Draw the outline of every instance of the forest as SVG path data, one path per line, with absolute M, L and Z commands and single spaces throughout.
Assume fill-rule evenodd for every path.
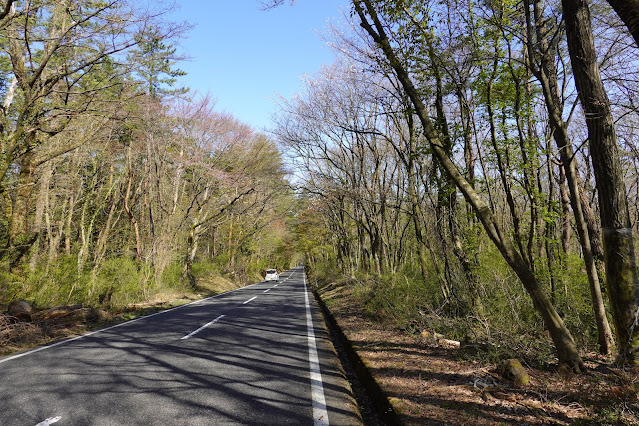
M 311 271 L 326 277 L 338 269 L 372 316 L 383 317 L 409 332 L 432 328 L 463 341 L 487 341 L 506 346 L 505 353 L 534 353 L 581 371 L 584 350 L 614 356 L 621 363 L 637 363 L 639 296 L 633 235 L 637 233 L 638 207 L 637 107 L 638 51 L 636 24 L 639 13 L 636 2 L 511 0 L 491 1 L 352 1 L 349 32 L 336 25 L 325 38 L 342 58 L 307 80 L 304 92 L 283 102 L 274 132 L 294 162 L 309 201 L 299 213 L 298 225 L 310 231 L 302 242 Z
M 220 274 L 242 283 L 255 282 L 265 267 L 286 268 L 303 260 L 314 282 L 339 281 L 350 287 L 369 312 L 411 333 L 430 328 L 460 340 L 498 342 L 509 350 L 557 360 L 577 372 L 583 369 L 582 353 L 593 350 L 627 364 L 636 364 L 639 344 L 639 288 L 634 249 L 639 217 L 639 153 L 637 146 L 639 71 L 639 9 L 635 2 L 568 0 L 354 0 L 341 23 L 335 23 L 323 36 L 340 59 L 305 79 L 303 91 L 281 101 L 270 133 L 264 134 L 215 109 L 215 101 L 179 86 L 181 56 L 175 43 L 188 32 L 188 24 L 166 23 L 163 10 L 145 10 L 126 0 L 5 0 L 0 3 L 0 267 L 0 303 L 23 298 L 38 307 L 72 304 L 122 306 L 150 299 L 166 290 L 194 291 L 203 277 Z M 278 7 L 285 0 L 271 0 L 264 7 Z
M 168 9 L 149 10 L 125 0 L 51 0 L 1 1 L 0 26 L 0 90 L 3 101 L 0 110 L 0 303 L 23 299 L 37 307 L 77 304 L 119 307 L 148 300 L 165 291 L 195 291 L 198 278 L 212 274 L 226 275 L 239 283 L 255 282 L 264 267 L 283 266 L 294 256 L 285 250 L 286 222 L 295 201 L 281 156 L 273 140 L 225 113 L 217 112 L 213 98 L 191 92 L 179 84 L 181 55 L 175 44 L 188 33 L 189 25 L 167 22 Z

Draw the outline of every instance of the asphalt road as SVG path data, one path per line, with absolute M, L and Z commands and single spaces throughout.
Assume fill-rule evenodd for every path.
M 361 423 L 347 384 L 342 375 L 313 298 L 306 288 L 303 270 L 299 268 L 281 274 L 279 283 L 263 282 L 46 347 L 0 359 L 0 425 L 217 425 L 240 424 L 263 425 L 351 425 Z

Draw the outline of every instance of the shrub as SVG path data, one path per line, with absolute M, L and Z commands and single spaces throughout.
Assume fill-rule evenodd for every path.
M 126 257 L 107 259 L 100 267 L 95 277 L 95 281 L 91 290 L 91 299 L 86 302 L 93 304 L 99 303 L 99 296 L 106 294 L 112 287 L 114 290 L 110 302 L 111 305 L 120 306 L 145 300 L 147 293 L 147 288 L 150 282 L 150 272 L 145 270 L 133 259 Z

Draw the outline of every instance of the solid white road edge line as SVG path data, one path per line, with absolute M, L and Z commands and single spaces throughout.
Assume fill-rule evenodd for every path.
M 314 422 L 314 426 L 328 426 L 329 422 L 320 367 L 315 338 L 313 322 L 312 320 L 308 293 L 309 293 L 306 283 L 306 277 L 304 273 L 303 278 L 305 293 L 305 300 L 307 320 L 309 355 L 309 362 L 311 387 L 312 405 Z
M 72 338 L 64 340 L 45 346 L 8 357 L 0 360 L 0 364 L 18 358 L 61 345 L 89 336 L 116 328 L 134 323 L 138 321 L 146 319 L 173 311 L 191 305 L 196 304 L 228 294 L 254 286 L 261 283 L 257 283 L 240 288 L 206 298 L 195 301 L 169 309 L 145 316 L 134 319 L 102 329 L 91 332 Z
M 253 297 L 242 303 L 245 304 L 246 304 L 256 299 L 258 297 L 256 296 Z
M 187 335 L 181 338 L 181 340 L 183 340 L 189 338 L 194 335 L 206 328 L 212 324 L 218 321 L 222 318 L 226 316 L 225 315 L 221 315 L 216 318 L 203 326 L 199 328 Z

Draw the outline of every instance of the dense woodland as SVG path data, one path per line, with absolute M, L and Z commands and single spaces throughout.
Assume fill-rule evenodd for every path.
M 0 207 L 0 302 L 23 298 L 39 307 L 76 303 L 119 306 L 148 299 L 162 290 L 196 288 L 198 278 L 210 273 L 229 274 L 238 281 L 256 280 L 261 269 L 272 266 L 284 267 L 292 255 L 285 252 L 286 220 L 294 201 L 280 155 L 273 141 L 228 115 L 216 111 L 214 101 L 180 86 L 179 52 L 175 46 L 189 29 L 187 24 L 167 23 L 167 10 L 147 10 L 136 1 L 52 0 L 17 1 L 5 0 L 0 3 L 0 70 Z
M 560 0 L 354 0 L 344 20 L 324 35 L 340 59 L 306 80 L 302 93 L 282 100 L 271 134 L 265 135 L 216 110 L 214 101 L 181 87 L 177 40 L 188 32 L 188 25 L 167 24 L 165 10 L 146 10 L 127 0 L 4 0 L 0 2 L 0 254 L 0 302 L 23 298 L 37 305 L 127 303 L 148 299 L 164 288 L 197 289 L 199 279 L 214 272 L 250 281 L 265 267 L 287 267 L 303 256 L 312 277 L 344 280 L 372 313 L 410 331 L 432 328 L 458 339 L 493 343 L 507 350 L 543 352 L 580 371 L 585 350 L 617 355 L 619 361 L 636 364 L 639 345 L 639 290 L 633 240 L 639 221 L 639 152 L 637 148 L 639 72 L 639 11 L 635 2 Z M 268 9 L 285 1 L 262 2 Z
M 337 27 L 326 37 L 342 58 L 307 81 L 304 93 L 283 103 L 275 132 L 295 162 L 310 202 L 299 214 L 298 225 L 310 231 L 303 242 L 311 269 L 341 269 L 373 315 L 389 318 L 411 331 L 432 327 L 464 340 L 493 342 L 521 352 L 554 344 L 554 357 L 579 371 L 585 349 L 616 355 L 619 362 L 637 362 L 639 292 L 632 234 L 637 234 L 639 182 L 637 141 L 639 73 L 639 46 L 634 38 L 639 10 L 634 2 L 566 0 L 466 1 L 365 0 L 352 2 L 350 32 Z

